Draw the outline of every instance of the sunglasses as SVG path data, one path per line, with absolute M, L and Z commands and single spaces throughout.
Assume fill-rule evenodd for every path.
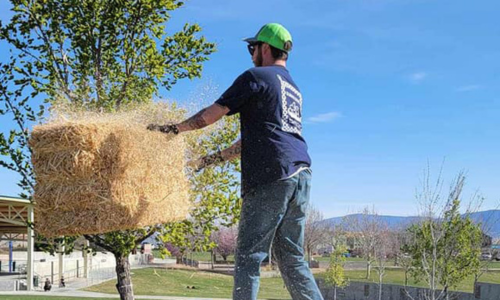
M 247 47 L 250 54 L 250 55 L 254 56 L 253 55 L 256 49 L 256 46 L 263 44 L 261 43 L 254 43 L 252 44 L 248 44 Z

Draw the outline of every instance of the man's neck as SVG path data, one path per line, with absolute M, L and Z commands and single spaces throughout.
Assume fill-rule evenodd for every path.
M 267 63 L 262 65 L 263 66 L 281 66 L 286 68 L 286 61 L 284 60 L 274 60 L 276 61 L 271 61 Z
M 273 65 L 279 66 L 286 67 L 286 61 L 284 60 L 276 60 Z

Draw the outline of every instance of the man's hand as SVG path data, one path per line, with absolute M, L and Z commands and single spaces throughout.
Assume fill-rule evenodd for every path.
M 197 172 L 201 171 L 203 169 L 208 166 L 214 165 L 224 161 L 224 160 L 220 151 L 216 152 L 216 153 L 205 156 L 199 159 L 193 160 L 188 162 L 188 166 L 192 168 Z
M 198 159 L 187 162 L 188 166 L 198 172 L 208 166 L 218 164 L 225 161 L 229 161 L 240 157 L 241 151 L 241 146 L 242 144 L 241 139 L 235 143 L 228 148 L 227 148 L 222 151 L 216 151 L 218 152 L 203 157 Z
M 196 172 L 198 172 L 202 170 L 203 168 L 200 167 L 201 163 L 201 159 L 197 159 L 195 160 L 191 160 L 187 162 L 187 166 L 192 169 Z
M 179 132 L 179 130 L 176 124 L 169 124 L 163 125 L 155 124 L 151 124 L 147 126 L 147 129 L 151 131 L 159 131 L 166 134 L 172 133 L 177 135 Z

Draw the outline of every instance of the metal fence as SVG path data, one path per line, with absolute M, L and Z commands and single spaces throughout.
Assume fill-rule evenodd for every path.
M 77 288 L 82 288 L 101 283 L 108 280 L 116 278 L 115 266 L 105 262 L 105 259 L 100 259 L 89 264 L 87 272 L 85 272 L 83 261 L 77 260 L 72 263 L 62 274 L 66 287 Z M 49 279 L 53 288 L 62 288 L 57 265 L 57 261 L 53 260 L 46 268 L 34 272 L 33 284 L 35 289 L 43 289 L 46 279 Z M 20 289 L 26 285 L 26 274 L 27 260 L 18 260 L 12 261 L 9 268 L 9 262 L 4 260 L 0 262 L 0 271 L 4 274 L 12 273 L 16 277 L 12 280 L 18 280 L 22 286 Z M 153 262 L 152 256 L 143 255 L 131 258 L 131 266 L 133 269 L 147 267 Z
M 116 272 L 114 267 L 102 267 L 99 265 L 94 265 L 96 266 L 89 267 L 87 273 L 87 277 L 85 277 L 85 270 L 83 266 L 77 266 L 77 268 L 69 269 L 64 271 L 62 275 L 64 279 L 64 287 L 59 280 L 59 272 L 52 272 L 49 274 L 35 274 L 35 287 L 39 288 L 43 288 L 45 280 L 48 278 L 52 284 L 53 287 L 57 287 L 61 288 L 70 286 L 73 287 L 82 288 L 100 283 L 111 279 L 116 277 Z
M 14 260 L 10 262 L 7 260 L 0 260 L 0 273 L 25 273 L 26 271 L 27 260 Z

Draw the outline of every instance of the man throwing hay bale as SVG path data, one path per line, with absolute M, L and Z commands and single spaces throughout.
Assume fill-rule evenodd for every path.
M 199 159 L 196 164 L 199 169 L 241 156 L 242 174 L 242 191 L 243 203 L 240 221 L 236 254 L 236 264 L 233 295 L 234 300 L 257 299 L 261 263 L 268 254 L 271 244 L 276 255 L 283 279 L 293 299 L 323 299 L 304 257 L 303 245 L 306 207 L 309 201 L 311 176 L 311 161 L 307 151 L 307 145 L 301 134 L 302 96 L 286 68 L 286 62 L 292 46 L 291 34 L 280 24 L 272 23 L 262 27 L 256 36 L 245 40 L 255 66 L 241 74 L 214 104 L 202 110 L 184 122 L 164 125 L 150 124 L 147 129 L 174 135 L 208 126 L 226 115 L 240 113 L 241 131 L 241 139 L 227 149 Z

